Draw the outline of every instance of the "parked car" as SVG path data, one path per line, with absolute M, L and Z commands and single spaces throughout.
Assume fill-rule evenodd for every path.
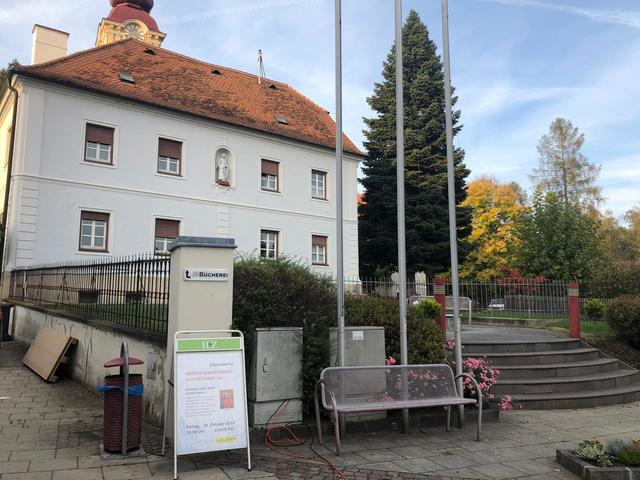
M 504 299 L 491 299 L 491 300 L 488 306 L 488 310 L 505 310 L 505 303 Z

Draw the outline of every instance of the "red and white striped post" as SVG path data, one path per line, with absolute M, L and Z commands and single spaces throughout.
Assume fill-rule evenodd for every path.
M 571 282 L 568 286 L 568 304 L 569 326 L 569 334 L 570 338 L 580 338 L 580 305 L 579 284 L 576 282 Z
M 441 312 L 439 320 L 439 325 L 444 334 L 446 335 L 447 322 L 446 317 L 446 297 L 445 280 L 441 278 L 436 278 L 434 286 L 434 295 L 435 301 L 441 305 Z

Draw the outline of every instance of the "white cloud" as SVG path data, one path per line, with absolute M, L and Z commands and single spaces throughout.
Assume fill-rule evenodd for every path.
M 610 10 L 578 7 L 544 2 L 539 0 L 479 0 L 485 2 L 514 6 L 522 6 L 547 9 L 582 16 L 597 22 L 602 23 L 622 25 L 636 29 L 640 29 L 640 13 L 626 10 Z

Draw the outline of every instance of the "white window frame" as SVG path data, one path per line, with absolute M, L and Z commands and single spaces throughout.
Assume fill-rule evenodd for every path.
M 86 141 L 85 144 L 85 161 L 102 164 L 109 165 L 112 163 L 111 157 L 112 153 L 112 145 Z M 92 157 L 88 154 L 91 150 L 95 150 L 96 156 Z M 99 154 L 106 153 L 107 159 L 101 159 Z
M 109 241 L 112 233 L 110 228 L 112 213 L 88 208 L 81 208 L 79 214 L 79 238 L 78 249 L 80 253 L 86 253 L 109 254 Z M 104 222 L 103 241 L 103 246 L 96 246 L 96 239 L 98 236 L 96 233 L 97 222 Z M 83 219 L 82 212 L 91 213 L 99 213 L 107 216 L 106 220 Z M 85 222 L 90 222 L 89 226 L 91 230 L 90 235 L 85 235 L 84 232 Z M 90 245 L 83 245 L 83 239 L 88 236 L 90 239 Z
M 281 234 L 278 230 L 266 228 L 261 228 L 260 233 L 259 252 L 260 258 L 274 259 L 278 259 L 280 255 L 279 253 L 280 247 L 280 238 Z M 263 249 L 263 234 L 269 234 L 275 234 L 275 240 L 272 242 L 273 244 L 272 248 L 270 247 L 268 238 L 267 241 L 266 249 Z M 269 252 L 273 250 L 274 257 L 269 256 Z M 263 250 L 264 250 L 266 254 L 263 254 Z
M 319 233 L 315 232 L 317 233 L 312 233 L 310 240 L 311 240 L 310 255 L 310 259 L 312 267 L 329 267 L 329 260 L 328 256 L 329 252 L 329 241 L 330 243 L 329 235 L 325 233 Z M 316 247 L 323 248 L 324 250 L 324 261 L 325 262 L 321 263 L 314 261 L 314 256 Z M 326 239 L 326 246 L 315 245 L 313 242 L 313 237 L 315 236 L 322 237 Z
M 278 183 L 278 176 L 273 175 L 271 174 L 267 174 L 261 173 L 261 189 L 265 191 L 274 192 L 279 192 Z M 273 184 L 273 186 L 270 185 Z
M 188 153 L 187 149 L 188 145 L 186 139 L 172 136 L 167 134 L 156 133 L 155 144 L 155 160 L 153 174 L 156 176 L 161 177 L 166 179 L 169 178 L 177 180 L 186 180 L 187 170 L 187 163 Z M 159 144 L 161 139 L 182 143 L 181 154 L 181 159 L 173 159 L 178 160 L 179 170 L 178 174 L 167 171 L 160 171 L 160 165 Z M 163 157 L 166 158 L 173 158 L 171 157 Z
M 83 119 L 82 131 L 81 154 L 79 163 L 86 166 L 93 167 L 117 169 L 118 159 L 119 129 L 117 125 L 107 123 L 88 118 Z M 113 129 L 113 144 L 111 145 L 110 160 L 108 161 L 92 160 L 87 158 L 87 151 L 86 130 L 88 125 L 94 125 Z
M 327 191 L 328 175 L 326 171 L 314 168 L 312 168 L 311 173 L 311 195 L 312 199 L 317 200 L 321 200 L 325 201 L 328 199 L 327 195 Z M 322 188 L 322 195 L 320 196 L 316 195 L 317 181 L 315 186 L 314 184 L 315 178 L 317 176 L 323 179 Z
M 273 195 L 278 195 L 282 196 L 284 187 L 283 180 L 285 174 L 284 169 L 285 167 L 281 159 L 275 158 L 268 155 L 258 155 L 258 171 L 260 175 L 260 182 L 258 186 L 258 191 L 266 194 Z M 278 173 L 276 183 L 276 189 L 272 189 L 263 187 L 262 160 L 273 162 L 278 164 Z M 266 176 L 275 177 L 272 175 L 268 175 Z
M 181 176 L 181 159 L 170 157 L 162 156 L 158 155 L 157 172 L 160 174 L 164 174 L 179 177 L 177 176 Z M 174 171 L 169 168 L 173 162 L 175 164 L 176 170 Z M 161 162 L 166 162 L 167 168 L 161 168 Z
M 165 255 L 169 253 L 168 248 L 169 244 L 175 240 L 175 238 L 161 237 L 155 236 L 154 239 L 154 251 L 156 255 Z M 159 241 L 162 242 L 162 247 L 163 248 L 159 249 L 158 246 Z
M 156 220 L 164 220 L 177 221 L 179 224 L 178 234 L 182 236 L 184 218 L 164 215 L 160 213 L 154 214 L 152 215 L 151 230 L 151 237 L 153 240 L 153 251 L 157 254 L 159 254 L 156 249 L 156 238 L 166 238 L 168 237 L 156 237 Z M 176 239 L 168 239 L 172 241 Z

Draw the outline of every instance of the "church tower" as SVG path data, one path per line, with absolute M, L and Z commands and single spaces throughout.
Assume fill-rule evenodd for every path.
M 108 17 L 103 18 L 98 28 L 96 46 L 100 46 L 128 38 L 132 38 L 147 43 L 152 46 L 160 47 L 167 34 L 160 32 L 157 24 L 150 13 L 154 5 L 154 0 L 110 0 L 112 9 Z

